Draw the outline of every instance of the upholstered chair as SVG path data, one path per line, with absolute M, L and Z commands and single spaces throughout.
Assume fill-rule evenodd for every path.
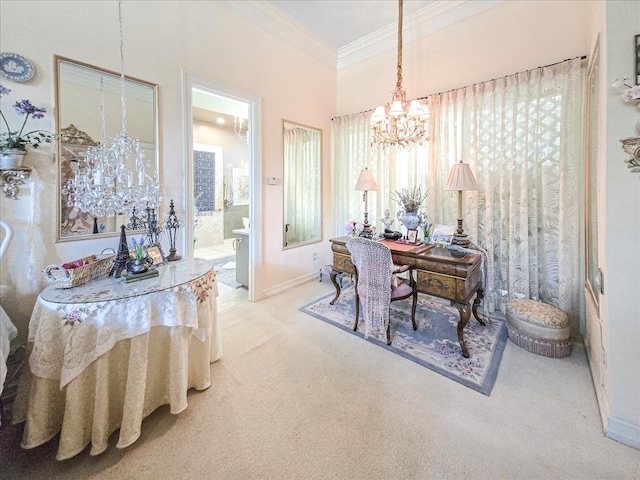
M 406 265 L 398 267 L 394 265 L 389 248 L 382 243 L 361 237 L 349 238 L 346 245 L 351 255 L 352 262 L 356 270 L 355 321 L 353 331 L 357 330 L 359 319 L 360 303 L 362 303 L 365 326 L 364 334 L 366 338 L 371 335 L 375 336 L 386 330 L 387 344 L 391 345 L 389 313 L 391 302 L 413 297 L 411 317 L 413 329 L 417 329 L 415 315 L 417 300 L 417 286 L 414 280 L 412 268 Z M 407 272 L 408 279 L 397 278 L 396 274 Z

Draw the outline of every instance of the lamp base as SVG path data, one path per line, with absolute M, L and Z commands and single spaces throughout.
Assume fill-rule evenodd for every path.
M 374 234 L 374 232 L 372 230 L 370 225 L 366 224 L 364 224 L 362 232 L 358 235 L 361 237 L 369 238 L 369 239 L 373 238 Z
M 365 212 L 364 216 L 363 229 L 359 236 L 371 239 L 375 234 L 375 233 L 372 228 L 368 221 L 368 212 Z
M 463 234 L 454 233 L 452 240 L 452 244 L 467 248 L 469 247 L 470 243 L 470 242 L 467 235 L 463 233 Z

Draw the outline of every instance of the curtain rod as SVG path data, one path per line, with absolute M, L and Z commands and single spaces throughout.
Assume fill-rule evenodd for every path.
M 435 96 L 444 94 L 450 92 L 467 88 L 473 86 L 480 85 L 500 79 L 506 78 L 514 75 L 518 75 L 524 73 L 530 72 L 538 69 L 550 67 L 556 65 L 575 59 L 579 58 L 584 61 L 588 56 L 584 55 L 583 56 L 575 57 L 556 62 L 543 66 L 518 72 L 493 79 L 461 87 L 454 88 L 446 91 L 433 94 L 417 98 L 417 100 L 422 100 L 427 98 L 431 96 Z M 364 113 L 373 112 L 375 109 L 369 109 L 364 111 L 338 116 L 331 119 L 332 121 L 339 118 L 345 117 L 349 115 L 355 115 Z

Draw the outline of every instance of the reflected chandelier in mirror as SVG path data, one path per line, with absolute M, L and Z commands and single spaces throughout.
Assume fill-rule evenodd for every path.
M 322 130 L 283 120 L 284 153 L 283 201 L 284 209 L 284 248 L 290 248 L 302 245 L 322 241 L 322 230 L 321 217 L 322 213 L 321 194 L 321 172 Z
M 101 189 L 110 188 L 114 195 L 122 198 L 141 184 L 155 186 L 144 190 L 153 203 L 158 201 L 158 146 L 157 123 L 157 85 L 122 75 L 55 55 L 56 130 L 59 137 L 57 145 L 59 203 L 58 208 L 58 241 L 75 240 L 89 237 L 97 233 L 117 237 L 120 224 L 130 224 L 129 217 L 132 211 L 115 211 L 106 205 L 91 201 Z M 134 139 L 133 150 L 144 150 L 144 168 L 130 155 L 122 162 L 129 174 L 116 173 L 116 178 L 105 169 L 92 168 L 90 177 L 81 173 L 82 166 L 95 166 L 95 154 L 104 154 L 108 143 L 104 139 L 121 140 L 124 126 L 124 100 L 125 96 L 127 108 L 127 128 L 129 140 Z M 79 203 L 75 197 L 81 188 L 84 193 L 84 203 Z M 145 208 L 143 204 L 138 206 L 139 213 Z

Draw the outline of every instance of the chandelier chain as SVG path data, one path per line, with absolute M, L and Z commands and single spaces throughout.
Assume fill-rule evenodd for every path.
M 120 47 L 121 79 L 121 96 L 122 118 L 122 134 L 124 135 L 126 132 L 126 100 L 125 85 L 124 62 L 124 52 L 123 29 L 122 2 L 120 1 L 118 5 L 119 7 L 119 33 Z
M 397 79 L 396 88 L 402 88 L 402 46 L 403 48 L 402 40 L 403 18 L 403 0 L 399 0 L 399 9 L 398 32 L 398 42 L 397 65 Z

